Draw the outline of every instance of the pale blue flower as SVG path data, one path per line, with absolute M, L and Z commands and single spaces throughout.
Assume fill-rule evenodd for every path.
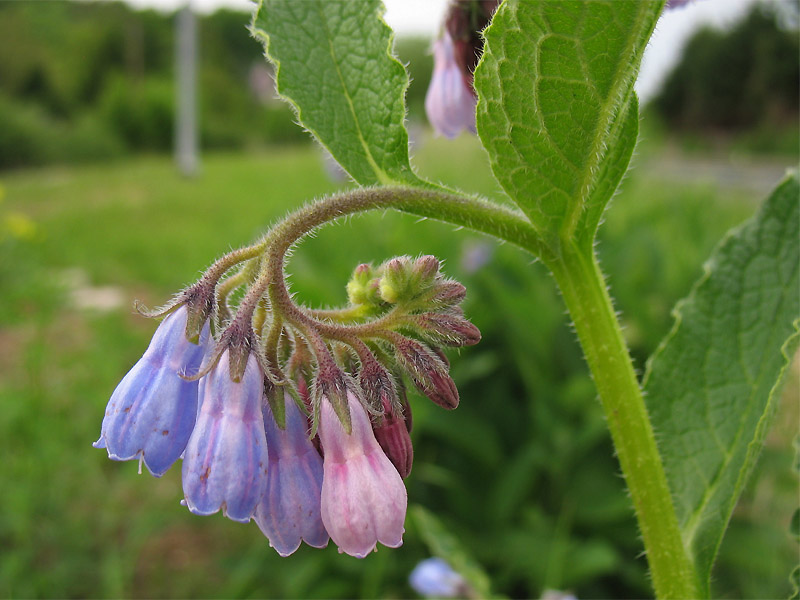
M 425 597 L 443 597 L 450 598 L 464 595 L 467 588 L 466 583 L 462 575 L 453 570 L 447 562 L 440 558 L 434 557 L 420 561 L 409 576 L 409 582 L 415 591 Z
M 181 378 L 182 374 L 194 374 L 199 368 L 209 343 L 209 325 L 205 324 L 197 346 L 186 339 L 187 308 L 183 306 L 166 316 L 157 329 L 146 352 L 122 380 L 114 391 L 108 404 L 102 424 L 100 438 L 93 446 L 107 449 L 110 458 L 116 460 L 140 459 L 152 474 L 159 477 L 165 473 L 184 451 L 195 424 L 198 399 L 198 383 Z
M 199 388 L 200 406 L 196 425 L 185 450 L 182 474 L 186 505 L 194 514 L 207 515 L 222 511 L 229 519 L 248 523 L 264 493 L 268 455 L 261 405 L 263 390 L 263 374 L 254 354 L 250 354 L 241 382 L 233 382 L 230 376 L 229 351 L 225 350 L 214 368 L 201 379 Z

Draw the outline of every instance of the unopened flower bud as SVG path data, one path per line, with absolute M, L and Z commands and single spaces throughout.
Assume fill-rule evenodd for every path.
M 374 304 L 379 303 L 380 299 L 377 294 L 375 273 L 371 265 L 367 264 L 361 264 L 355 269 L 351 278 L 346 287 L 349 301 L 352 305 Z
M 455 347 L 476 345 L 480 340 L 481 336 L 479 329 L 464 317 L 456 313 L 429 312 L 409 317 L 420 330 L 423 336 L 434 342 Z
M 419 288 L 424 289 L 431 286 L 439 272 L 440 265 L 440 261 L 432 255 L 424 255 L 419 257 L 414 261 L 413 270 L 413 275 L 416 284 Z
M 457 305 L 463 301 L 466 295 L 466 288 L 460 283 L 454 280 L 444 280 L 437 283 L 432 293 L 429 301 L 435 308 L 444 308 Z
M 418 389 L 435 403 L 447 409 L 453 409 L 458 406 L 459 400 L 457 388 L 447 372 L 447 365 L 430 349 L 416 341 L 397 335 L 392 341 L 395 345 L 397 357 L 400 364 L 406 371 Z
M 387 262 L 381 267 L 380 294 L 385 301 L 391 303 L 407 302 L 427 297 L 432 289 L 438 284 L 440 261 L 431 255 L 425 255 L 413 260 L 406 256 L 397 257 Z
M 387 397 L 383 397 L 383 416 L 379 418 L 377 423 L 372 426 L 376 439 L 386 455 L 395 467 L 402 478 L 406 478 L 410 473 L 413 462 L 413 448 L 406 420 L 403 415 L 398 413 L 395 404 Z M 411 409 L 406 409 L 409 414 Z
M 385 400 L 402 412 L 402 408 L 394 379 L 387 369 L 370 353 L 366 352 L 360 355 L 361 365 L 358 377 L 359 384 L 363 394 L 363 398 L 372 412 L 379 415 L 383 413 Z
M 382 274 L 379 292 L 382 299 L 391 304 L 396 303 L 407 298 L 409 290 L 410 268 L 411 266 L 409 258 L 404 256 L 394 258 L 387 262 L 382 267 Z

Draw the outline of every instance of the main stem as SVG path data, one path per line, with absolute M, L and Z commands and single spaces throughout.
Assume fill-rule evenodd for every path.
M 666 477 L 640 387 L 600 269 L 592 250 L 567 245 L 556 260 L 547 264 L 553 271 L 573 321 L 600 396 L 619 461 L 629 489 L 643 537 L 657 598 L 698 598 L 699 594 L 695 570 L 684 548 Z

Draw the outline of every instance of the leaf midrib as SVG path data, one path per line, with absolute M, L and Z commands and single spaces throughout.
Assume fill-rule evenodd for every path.
M 361 144 L 366 158 L 378 179 L 381 184 L 388 185 L 400 183 L 391 177 L 382 169 L 378 165 L 374 158 L 363 134 L 362 130 L 352 98 L 347 87 L 339 66 L 339 62 L 335 50 L 331 33 L 328 24 L 324 9 L 321 3 L 315 3 L 315 6 L 320 16 L 320 18 L 328 44 L 330 55 L 346 101 L 352 117 L 359 141 Z
M 581 216 L 591 195 L 595 177 L 605 156 L 606 141 L 612 138 L 614 129 L 613 124 L 615 114 L 622 111 L 627 95 L 624 91 L 625 86 L 632 87 L 633 83 L 630 73 L 634 62 L 620 60 L 618 64 L 610 91 L 601 107 L 601 114 L 591 148 L 588 161 L 585 166 L 580 188 L 579 196 L 568 213 L 561 230 L 561 239 L 568 240 L 573 238 Z M 638 7 L 637 18 L 631 31 L 636 33 L 628 36 L 624 52 L 620 56 L 631 56 L 634 48 L 641 37 L 639 33 L 649 10 L 648 2 L 639 2 Z M 597 93 L 596 88 L 592 82 L 591 88 Z M 579 46 L 582 53 L 584 46 Z

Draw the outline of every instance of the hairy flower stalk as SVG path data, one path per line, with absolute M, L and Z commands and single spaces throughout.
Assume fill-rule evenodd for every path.
M 381 544 L 394 548 L 402 544 L 407 499 L 403 478 L 409 476 L 413 460 L 411 413 L 402 378 L 407 377 L 421 392 L 446 409 L 457 407 L 458 394 L 440 345 L 457 347 L 477 343 L 481 336 L 458 306 L 465 296 L 464 286 L 441 275 L 439 261 L 431 256 L 393 258 L 377 266 L 360 265 L 347 285 L 350 306 L 315 313 L 295 303 L 285 283 L 284 255 L 295 242 L 321 224 L 348 213 L 385 206 L 424 206 L 428 197 L 480 211 L 489 207 L 437 192 L 361 190 L 301 210 L 274 228 L 260 243 L 219 259 L 197 283 L 175 297 L 147 352 L 126 377 L 112 396 L 96 447 L 107 447 L 110 457 L 119 460 L 138 458 L 158 477 L 182 457 L 183 503 L 196 515 L 220 513 L 234 521 L 256 523 L 280 556 L 291 555 L 303 543 L 322 548 L 331 540 L 345 553 L 362 558 Z M 239 304 L 232 303 L 230 291 L 243 285 L 247 288 Z

